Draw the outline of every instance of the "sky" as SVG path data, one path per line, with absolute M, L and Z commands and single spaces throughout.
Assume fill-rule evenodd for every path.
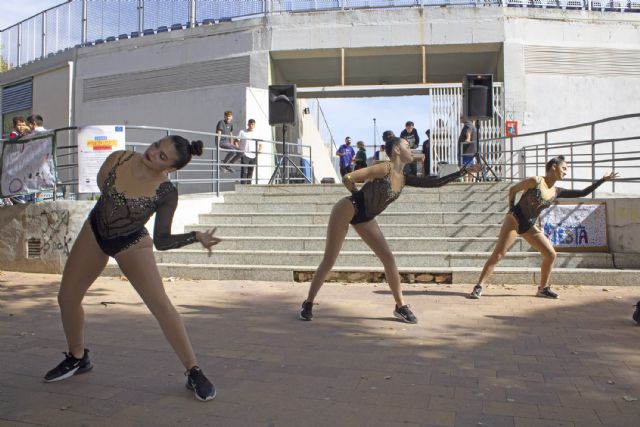
M 420 96 L 381 97 L 367 98 L 336 98 L 320 99 L 320 104 L 337 145 L 343 144 L 345 136 L 351 136 L 353 145 L 359 140 L 363 140 L 366 145 L 373 145 L 374 126 L 373 119 L 376 118 L 377 133 L 375 142 L 378 147 L 381 143 L 381 136 L 383 131 L 392 129 L 398 137 L 407 121 L 413 121 L 422 142 L 425 132 L 430 127 L 429 108 L 429 96 Z
M 64 0 L 0 0 L 0 28 L 2 30 L 49 8 L 65 2 Z

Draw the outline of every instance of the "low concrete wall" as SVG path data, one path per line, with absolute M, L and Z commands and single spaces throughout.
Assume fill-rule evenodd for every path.
M 617 268 L 640 268 L 640 198 L 616 198 L 614 199 L 602 199 L 606 202 L 607 208 L 607 231 L 610 251 L 614 256 L 614 262 Z
M 69 254 L 77 236 L 95 201 L 54 201 L 45 203 L 17 205 L 0 208 L 0 270 L 20 271 L 24 272 L 61 274 Z M 198 214 L 211 212 L 211 204 L 224 200 L 213 195 L 200 194 L 180 196 L 172 227 L 174 233 L 182 233 L 185 225 L 198 223 Z M 29 257 L 28 242 L 33 239 L 32 249 L 41 248 Z M 153 235 L 154 215 L 147 224 L 150 234 Z

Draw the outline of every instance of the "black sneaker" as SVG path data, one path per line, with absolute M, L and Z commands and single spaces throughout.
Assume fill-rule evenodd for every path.
M 216 395 L 216 391 L 215 387 L 207 378 L 198 366 L 194 366 L 184 374 L 188 376 L 186 384 L 186 388 L 193 391 L 197 400 L 206 401 L 214 399 Z
M 542 288 L 538 288 L 538 290 L 536 294 L 537 297 L 541 297 L 554 299 L 558 299 L 559 295 L 551 290 L 549 286 Z
M 483 289 L 481 285 L 477 284 L 478 285 L 475 285 L 472 291 L 469 296 L 469 298 L 474 299 L 478 299 L 481 297 L 482 293 L 482 289 Z
M 640 324 L 640 300 L 635 306 L 636 309 L 632 316 L 633 320 Z
M 416 324 L 418 321 L 415 315 L 414 315 L 407 304 L 401 307 L 396 306 L 393 313 L 396 318 L 400 319 L 406 323 Z
M 46 373 L 44 380 L 46 382 L 53 382 L 63 380 L 75 375 L 89 372 L 93 367 L 88 356 L 89 350 L 85 349 L 82 359 L 78 359 L 74 357 L 69 353 L 64 352 L 66 358 L 54 368 Z
M 226 173 L 232 173 L 234 172 L 232 168 L 228 166 L 224 165 L 226 166 L 221 166 L 222 171 Z
M 313 307 L 313 302 L 304 301 L 302 304 L 300 311 L 300 315 L 299 315 L 301 320 L 310 321 L 314 320 L 313 319 L 313 315 L 312 311 Z

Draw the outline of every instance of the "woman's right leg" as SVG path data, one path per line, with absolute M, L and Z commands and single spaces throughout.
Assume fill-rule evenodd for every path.
M 485 264 L 479 278 L 475 289 L 482 286 L 494 270 L 497 264 L 511 248 L 514 244 L 517 238 L 517 223 L 512 214 L 507 213 L 504 220 L 494 249 L 491 255 Z M 480 297 L 479 293 L 476 297 Z
M 88 219 L 83 226 L 73 246 L 65 266 L 58 295 L 58 302 L 60 307 L 63 326 L 67 341 L 70 354 L 76 358 L 82 358 L 84 354 L 84 312 L 82 306 L 82 300 L 87 290 L 104 269 L 108 260 L 108 256 L 104 254 L 98 245 Z
M 336 203 L 331 213 L 328 225 L 325 249 L 323 258 L 315 273 L 310 286 L 306 302 L 312 303 L 324 282 L 324 280 L 334 264 L 342 246 L 348 230 L 350 222 L 356 212 L 350 200 L 345 198 Z

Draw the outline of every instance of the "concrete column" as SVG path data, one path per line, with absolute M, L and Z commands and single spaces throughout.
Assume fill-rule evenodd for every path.
M 138 0 L 138 30 L 141 34 L 144 29 L 144 0 Z
M 196 26 L 195 25 L 196 19 L 196 0 L 190 0 L 189 11 L 189 23 L 190 21 L 192 27 Z

